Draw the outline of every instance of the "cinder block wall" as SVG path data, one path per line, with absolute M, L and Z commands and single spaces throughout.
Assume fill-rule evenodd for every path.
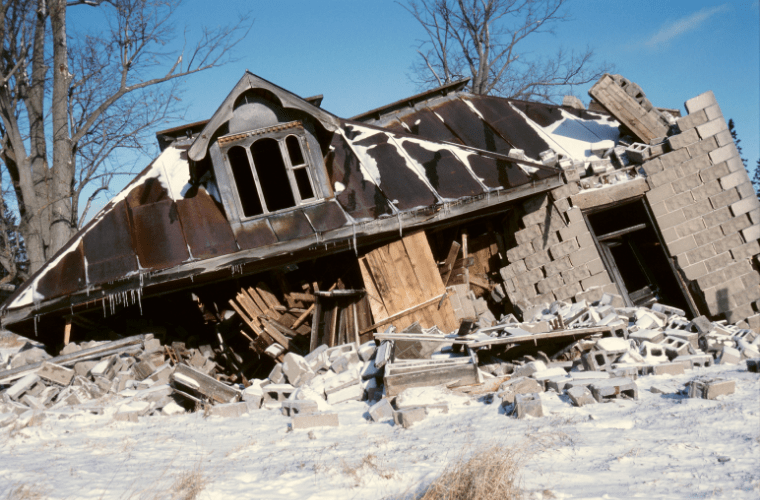
M 577 182 L 571 180 L 568 184 L 554 190 L 549 194 L 538 195 L 523 202 L 522 228 L 515 233 L 516 246 L 507 251 L 508 265 L 500 270 L 506 286 L 509 300 L 523 311 L 534 306 L 559 300 L 573 302 L 583 299 L 590 301 L 598 300 L 604 292 L 620 293 L 608 275 L 580 209 L 572 207 L 568 198 L 580 191 Z
M 679 132 L 668 139 L 672 151 L 642 165 L 648 186 L 645 197 L 665 242 L 667 251 L 687 284 L 691 295 L 703 311 L 713 317 L 724 315 L 731 324 L 744 320 L 753 328 L 760 329 L 760 242 L 760 205 L 713 93 L 708 92 L 686 102 L 687 115 L 677 121 Z M 507 251 L 508 265 L 500 270 L 511 302 L 523 310 L 556 300 L 575 301 L 583 299 L 596 300 L 605 292 L 620 293 L 608 274 L 579 209 L 572 206 L 571 197 L 579 192 L 577 175 L 566 171 L 567 185 L 523 201 L 522 228 L 515 233 L 516 246 Z
M 711 316 L 725 315 L 731 324 L 745 319 L 755 328 L 760 327 L 760 274 L 757 269 L 757 257 L 760 252 L 760 205 L 713 93 L 707 92 L 684 103 L 688 114 L 677 121 L 679 133 L 669 138 L 671 152 L 649 161 L 643 165 L 650 188 L 645 197 L 651 208 L 670 254 L 675 260 L 694 297 Z

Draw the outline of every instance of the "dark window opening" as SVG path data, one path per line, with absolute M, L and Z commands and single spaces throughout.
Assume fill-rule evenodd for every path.
M 266 138 L 256 141 L 251 147 L 251 153 L 267 208 L 271 212 L 296 206 L 288 177 L 287 170 L 280 151 L 279 144 L 275 139 Z
M 253 174 L 245 148 L 236 146 L 230 149 L 227 154 L 243 210 L 244 216 L 248 217 L 263 214 L 263 209 L 258 194 Z
M 680 308 L 688 313 L 692 310 L 681 283 L 674 272 L 666 252 L 662 246 L 642 200 L 639 200 L 586 215 L 590 226 L 599 246 L 605 266 L 620 290 L 635 305 L 648 305 L 655 301 Z
M 286 142 L 287 148 L 292 166 L 297 166 L 305 164 L 304 158 L 302 152 L 299 141 L 297 137 L 291 135 L 286 138 Z
M 294 175 L 301 199 L 304 200 L 312 198 L 315 196 L 310 181 L 308 172 L 306 168 L 294 169 Z

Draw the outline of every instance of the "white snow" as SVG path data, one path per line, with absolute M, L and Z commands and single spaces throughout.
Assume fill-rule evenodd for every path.
M 379 133 L 378 131 L 355 125 L 351 125 L 352 129 L 363 133 L 351 140 L 347 137 L 342 129 L 338 130 L 359 160 L 363 180 L 374 184 L 379 187 L 380 185 L 380 174 L 375 160 L 366 153 L 367 148 L 356 146 L 354 142 L 365 138 L 372 134 L 369 133 Z
M 181 155 L 183 151 L 173 147 L 168 147 L 154 162 L 154 168 L 160 170 L 159 181 L 164 189 L 166 189 L 172 199 L 175 200 L 183 199 L 188 190 L 191 188 L 189 166 L 187 160 L 182 160 Z
M 560 108 L 563 119 L 556 122 L 546 127 L 541 126 L 533 121 L 515 106 L 510 104 L 512 108 L 524 118 L 529 126 L 535 130 L 556 152 L 564 154 L 574 159 L 598 158 L 590 152 L 592 145 L 604 140 L 609 140 L 616 144 L 619 138 L 618 124 L 614 121 L 610 121 L 600 115 L 597 120 L 583 120 Z
M 114 421 L 115 405 L 99 416 L 81 411 L 47 411 L 45 419 L 21 419 L 0 430 L 0 497 L 6 497 L 12 489 L 24 485 L 37 488 L 41 497 L 89 499 L 134 498 L 171 498 L 176 492 L 172 487 L 181 474 L 197 469 L 207 480 L 199 499 L 253 498 L 276 499 L 397 498 L 434 479 L 449 462 L 496 443 L 523 448 L 528 454 L 522 470 L 522 483 L 531 498 L 579 499 L 694 498 L 757 499 L 760 492 L 760 397 L 760 377 L 741 364 L 690 370 L 679 376 L 646 376 L 638 378 L 639 401 L 620 400 L 578 408 L 571 406 L 566 397 L 549 392 L 540 394 L 546 417 L 519 420 L 506 416 L 498 405 L 471 398 L 463 404 L 450 404 L 449 414 L 434 412 L 408 430 L 389 422 L 373 423 L 367 419 L 368 404 L 352 400 L 332 407 L 339 414 L 340 426 L 288 432 L 289 419 L 278 411 L 258 410 L 238 418 L 203 418 L 203 412 L 166 416 L 140 417 L 137 423 Z M 649 392 L 652 385 L 672 384 L 679 386 L 696 377 L 719 377 L 737 380 L 736 393 L 713 401 Z M 441 400 L 442 391 L 426 399 Z

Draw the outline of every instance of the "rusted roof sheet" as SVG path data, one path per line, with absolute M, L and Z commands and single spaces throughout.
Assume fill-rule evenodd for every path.
M 558 170 L 533 162 L 517 161 L 505 156 L 512 147 L 523 149 L 532 157 L 546 145 L 562 152 L 586 155 L 589 143 L 613 137 L 617 132 L 617 123 L 597 113 L 520 104 L 501 99 L 464 94 L 442 95 L 436 93 L 432 101 L 416 101 L 414 109 L 393 105 L 385 116 L 383 107 L 375 112 L 375 124 L 342 120 L 332 137 L 325 163 L 327 177 L 335 193 L 334 198 L 231 226 L 225 215 L 214 178 L 204 177 L 203 185 L 191 185 L 186 145 L 171 145 L 105 207 L 3 305 L 2 311 L 21 310 L 14 320 L 33 315 L 37 306 L 48 304 L 61 308 L 91 300 L 84 292 L 105 294 L 114 283 L 142 282 L 142 276 L 160 274 L 164 284 L 197 273 L 216 272 L 228 264 L 201 265 L 204 261 L 246 263 L 258 258 L 256 252 L 273 256 L 281 245 L 286 254 L 338 236 L 346 240 L 362 230 L 365 222 L 401 219 L 402 214 L 447 214 L 439 208 L 467 200 L 483 199 L 486 207 L 500 202 L 499 193 L 547 181 L 547 188 L 558 184 Z M 495 202 L 487 202 L 489 193 L 496 193 Z M 69 296 L 69 304 L 58 299 Z
M 528 158 L 539 162 L 539 153 L 549 149 L 574 159 L 583 160 L 600 159 L 592 155 L 590 145 L 605 140 L 617 141 L 619 137 L 618 122 L 607 114 L 542 103 L 519 101 L 490 96 L 474 95 L 460 92 L 403 108 L 399 107 L 361 116 L 363 122 L 396 131 L 398 122 L 402 122 L 407 132 L 426 139 L 458 143 L 507 155 L 511 148 L 523 150 Z
M 184 235 L 193 258 L 198 259 L 205 259 L 228 253 L 232 253 L 238 250 L 233 233 L 222 210 L 217 206 L 211 197 L 202 186 L 194 197 L 177 200 L 176 206 Z

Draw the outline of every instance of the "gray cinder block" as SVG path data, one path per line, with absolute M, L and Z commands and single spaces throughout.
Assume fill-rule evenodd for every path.
M 315 413 L 318 411 L 318 406 L 316 402 L 311 400 L 286 400 L 282 402 L 282 414 L 286 416 L 292 416 L 300 414 Z
M 219 404 L 210 407 L 209 415 L 223 417 L 239 417 L 248 412 L 248 405 L 244 402 Z
M 516 417 L 521 419 L 528 416 L 535 417 L 540 417 L 544 416 L 543 407 L 541 403 L 540 395 L 537 393 L 531 393 L 529 394 L 519 394 L 515 396 L 515 406 L 514 413 Z
M 15 400 L 22 396 L 24 393 L 40 380 L 40 378 L 36 373 L 32 373 L 25 376 L 20 379 L 13 385 L 4 392 L 10 398 Z
M 580 407 L 590 404 L 596 403 L 596 401 L 593 397 L 591 391 L 585 386 L 581 385 L 569 388 L 566 392 L 569 397 L 574 405 Z
M 423 407 L 413 407 L 411 408 L 405 408 L 394 412 L 393 415 L 394 421 L 397 425 L 401 425 L 406 429 L 410 428 L 414 424 L 425 419 L 427 413 Z
M 607 399 L 617 398 L 622 396 L 633 399 L 638 399 L 638 389 L 636 383 L 632 380 L 628 378 L 614 378 L 611 379 L 594 382 L 590 387 L 593 396 L 598 402 L 602 402 Z
M 654 375 L 662 375 L 666 374 L 671 375 L 679 375 L 684 374 L 684 365 L 679 362 L 674 362 L 670 363 L 664 363 L 648 367 L 648 372 Z
M 514 404 L 515 398 L 518 394 L 523 394 L 543 392 L 543 388 L 542 384 L 531 378 L 519 377 L 508 380 L 501 385 L 497 394 L 502 400 L 502 406 Z
M 690 398 L 716 399 L 718 396 L 725 395 L 729 395 L 735 393 L 735 380 L 694 380 L 688 383 L 688 394 Z
M 312 413 L 310 414 L 301 414 L 293 416 L 291 422 L 292 429 L 304 429 L 316 427 L 339 427 L 338 413 Z
M 370 407 L 369 413 L 374 422 L 378 422 L 383 420 L 390 419 L 394 417 L 394 411 L 388 399 L 382 399 Z

